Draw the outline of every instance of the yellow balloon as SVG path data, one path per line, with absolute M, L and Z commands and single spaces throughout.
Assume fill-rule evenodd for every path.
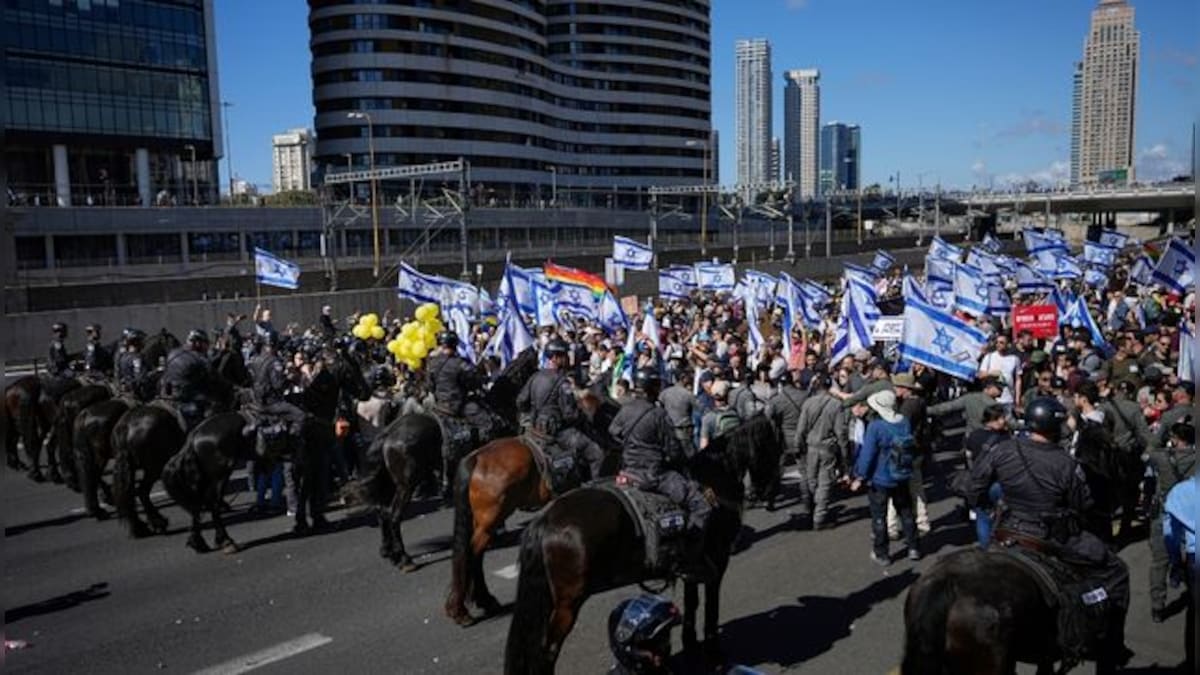
M 428 321 L 426 325 L 436 334 L 442 332 L 445 328 L 445 324 L 439 319 L 435 318 Z
M 401 332 L 401 336 L 406 339 L 411 338 L 416 334 L 420 327 L 420 324 L 416 322 L 410 322 L 403 325 Z
M 405 364 L 412 370 L 419 370 L 421 367 L 421 359 L 411 357 L 404 360 Z
M 382 326 L 375 325 L 371 330 L 371 337 L 376 340 L 382 340 L 385 336 L 385 331 Z
M 352 335 L 357 338 L 362 339 L 366 339 L 365 331 L 365 327 L 360 324 L 355 326 L 352 330 Z
M 371 327 L 379 325 L 379 318 L 377 314 L 373 313 L 370 313 L 365 315 L 360 318 L 360 323 L 366 326 Z

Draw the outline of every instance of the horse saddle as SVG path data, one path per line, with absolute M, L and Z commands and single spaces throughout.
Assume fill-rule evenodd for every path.
M 597 485 L 616 495 L 635 524 L 638 536 L 642 541 L 645 551 L 645 566 L 650 576 L 676 576 L 684 566 L 688 542 L 686 534 L 686 513 L 680 506 L 664 495 L 637 487 L 627 482 L 618 482 Z
M 1070 563 L 1052 552 L 1055 546 L 1047 545 L 1037 548 L 1027 543 L 1004 537 L 999 531 L 997 539 L 1002 545 L 992 549 L 1016 562 L 1026 569 L 1036 581 L 1048 606 L 1056 609 L 1058 645 L 1064 662 L 1072 665 L 1095 658 L 1106 638 L 1108 613 L 1111 605 L 1105 586 L 1107 579 L 1097 577 L 1097 567 Z
M 551 436 L 535 430 L 528 430 L 520 439 L 530 449 L 535 465 L 555 497 L 578 487 L 582 484 L 581 468 L 574 452 L 563 447 Z
M 465 418 L 451 414 L 442 408 L 438 407 L 434 416 L 440 427 L 443 441 L 442 446 L 444 458 L 452 460 L 463 456 L 473 450 L 477 442 L 476 431 Z

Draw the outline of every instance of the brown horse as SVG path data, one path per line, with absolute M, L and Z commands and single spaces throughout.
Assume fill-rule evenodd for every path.
M 535 463 L 534 453 L 519 436 L 496 440 L 472 452 L 460 462 L 454 488 L 455 512 L 451 585 L 444 610 L 451 619 L 463 626 L 471 625 L 475 620 L 466 607 L 467 598 L 486 615 L 496 613 L 501 605 L 489 592 L 483 570 L 484 553 L 493 541 L 495 531 L 517 510 L 537 511 L 554 497 L 548 480 Z M 576 394 L 580 407 L 589 421 L 589 435 L 604 448 L 611 449 L 614 444 L 606 431 L 619 406 L 615 401 L 594 391 L 584 390 Z M 602 475 L 614 475 L 619 453 L 609 452 L 604 463 Z

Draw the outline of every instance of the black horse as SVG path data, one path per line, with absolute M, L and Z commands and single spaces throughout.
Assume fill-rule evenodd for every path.
M 114 393 L 112 387 L 105 384 L 87 383 L 63 395 L 58 404 L 53 432 L 48 440 L 48 461 L 54 462 L 56 456 L 59 469 L 51 468 L 52 478 L 60 470 L 67 486 L 72 490 L 81 491 L 79 479 L 81 471 L 77 461 L 77 454 L 74 449 L 74 434 L 75 422 L 80 413 L 91 406 L 111 399 Z
M 437 474 L 442 473 L 445 480 L 452 480 L 459 457 L 450 462 L 442 462 L 442 432 L 438 421 L 429 413 L 410 413 L 399 417 L 377 436 L 367 454 L 369 462 L 375 463 L 364 480 L 349 487 L 359 500 L 377 507 L 381 521 L 381 556 L 405 571 L 412 571 L 418 568 L 405 549 L 402 534 L 403 514 L 419 485 L 437 482 Z M 495 437 L 510 435 L 516 432 L 517 422 L 516 399 L 525 382 L 537 371 L 537 353 L 530 348 L 517 356 L 497 377 L 484 396 L 483 405 L 509 426 L 495 431 Z
M 572 628 L 582 604 L 591 594 L 648 579 L 644 549 L 638 538 L 637 527 L 620 498 L 608 489 L 591 487 L 572 491 L 555 500 L 523 533 L 520 554 L 520 572 L 514 616 L 508 633 L 504 672 L 523 675 L 552 673 L 563 642 Z M 773 424 L 763 416 L 756 416 L 696 455 L 690 468 L 694 478 L 712 494 L 716 503 L 706 530 L 704 549 L 716 569 L 705 584 L 705 616 L 704 635 L 707 649 L 714 655 L 719 654 L 718 631 L 720 587 L 741 522 L 745 474 L 749 472 L 752 484 L 761 494 L 778 478 L 781 449 Z M 686 649 L 696 647 L 695 618 L 699 582 L 685 581 L 683 640 Z
M 101 521 L 110 515 L 99 505 L 98 492 L 103 491 L 107 502 L 113 505 L 113 494 L 101 478 L 108 463 L 114 456 L 112 435 L 117 423 L 133 406 L 133 402 L 124 398 L 114 398 L 91 405 L 76 416 L 73 427 L 72 439 L 73 451 L 79 472 L 80 485 L 87 513 Z
M 133 538 L 141 538 L 153 533 L 164 533 L 167 526 L 167 520 L 154 505 L 150 497 L 153 485 L 159 478 L 166 463 L 183 445 L 186 435 L 183 422 L 177 413 L 157 403 L 134 407 L 119 418 L 112 432 L 111 442 L 114 459 L 113 482 L 113 495 L 119 519 L 126 523 Z M 138 516 L 134 500 L 136 496 L 141 503 L 150 523 L 149 529 Z M 138 480 L 136 473 L 139 468 L 143 476 Z
M 70 378 L 54 378 L 47 376 L 30 375 L 19 378 L 5 388 L 5 414 L 8 427 L 18 432 L 7 434 L 7 451 L 9 466 L 19 466 L 17 451 L 18 436 L 24 448 L 28 462 L 29 477 L 36 482 L 43 482 L 46 478 L 41 469 L 41 452 L 44 445 L 47 449 L 49 478 L 56 483 L 64 482 L 56 452 L 57 445 L 52 438 L 58 413 L 58 403 L 62 396 L 80 386 L 77 380 Z

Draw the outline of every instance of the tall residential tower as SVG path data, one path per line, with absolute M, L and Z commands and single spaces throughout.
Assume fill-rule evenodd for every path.
M 1078 167 L 1077 181 L 1085 185 L 1101 183 L 1122 183 L 1134 180 L 1134 131 L 1140 36 L 1134 26 L 1134 8 L 1125 0 L 1101 0 L 1092 13 L 1090 31 L 1085 41 L 1081 72 L 1078 76 L 1077 90 L 1079 94 L 1073 116 L 1073 135 L 1076 118 L 1078 122 L 1078 144 L 1072 143 L 1072 168 Z
M 290 191 L 307 191 L 311 189 L 312 162 L 314 141 L 311 130 L 303 128 L 296 128 L 273 136 L 273 189 L 275 193 Z
M 769 182 L 772 127 L 771 53 L 769 41 L 763 39 L 739 40 L 736 44 L 736 139 L 737 181 L 741 184 L 753 184 Z
M 798 182 L 798 196 L 802 199 L 812 199 L 818 195 L 818 166 L 820 135 L 820 102 L 819 71 L 815 69 L 788 70 L 784 75 L 786 83 L 784 107 L 784 179 Z
M 860 178 L 861 170 L 860 160 L 861 142 L 860 129 L 858 125 L 850 125 L 839 122 L 832 122 L 822 126 L 820 152 L 820 193 L 825 194 L 837 190 L 858 190 L 861 186 Z

